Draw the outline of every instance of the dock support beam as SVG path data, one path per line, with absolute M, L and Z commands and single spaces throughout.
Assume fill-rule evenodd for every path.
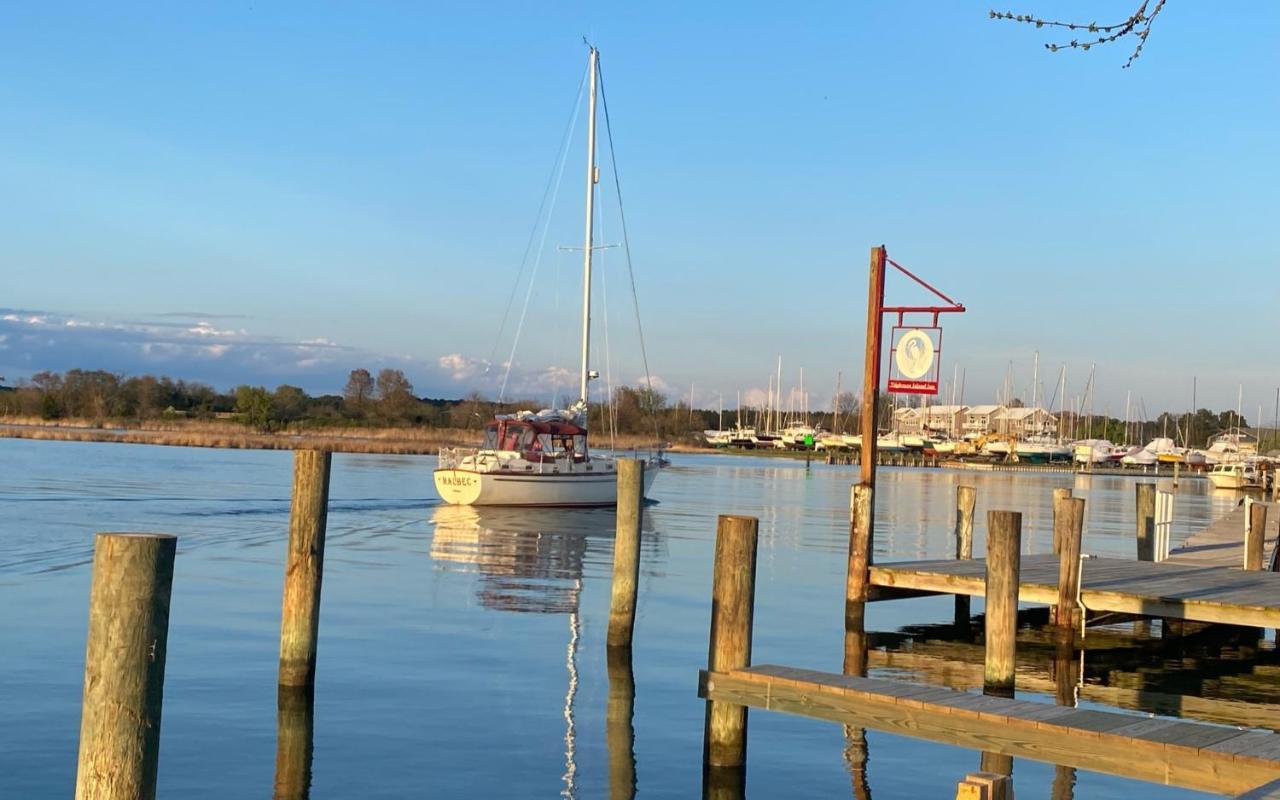
M 150 800 L 155 797 L 167 638 L 176 538 L 165 534 L 99 533 L 95 539 L 76 788 L 76 800 Z
M 644 462 L 631 458 L 619 458 L 617 462 L 617 497 L 611 606 L 607 638 L 607 647 L 631 647 L 637 600 L 644 471 Z
M 987 548 L 985 604 L 985 661 L 984 694 L 1013 697 L 1015 685 L 1015 658 L 1018 596 L 1020 574 L 1021 512 L 989 511 Z
M 758 520 L 754 517 L 722 515 L 718 518 L 713 574 L 712 603 L 708 664 L 708 672 L 726 672 L 750 666 L 755 585 Z M 747 739 L 747 709 L 743 705 L 707 700 L 704 738 L 704 765 L 711 768 L 741 768 L 745 766 Z
M 279 682 L 280 686 L 310 686 L 314 684 L 330 476 L 331 452 L 315 450 L 297 450 L 294 455 L 294 480 L 284 582 L 280 647 Z
M 976 489 L 972 486 L 962 485 L 956 487 L 956 504 L 955 539 L 957 560 L 972 560 L 973 521 L 976 504 Z M 958 632 L 967 633 L 971 617 L 971 608 L 970 597 L 966 594 L 956 594 L 954 600 L 954 624 Z
M 1155 561 L 1155 525 L 1156 483 L 1137 483 L 1136 488 L 1136 529 L 1137 561 Z

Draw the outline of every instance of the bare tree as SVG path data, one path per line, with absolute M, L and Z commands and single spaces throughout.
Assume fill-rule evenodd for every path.
M 368 370 L 361 368 L 351 371 L 343 391 L 344 403 L 352 413 L 363 414 L 369 402 L 373 396 L 375 385 L 374 380 Z
M 1131 36 L 1137 39 L 1137 45 L 1122 68 L 1128 68 L 1141 55 L 1153 22 L 1165 7 L 1166 0 L 1155 0 L 1153 8 L 1151 0 L 1143 0 L 1138 8 L 1123 22 L 1101 25 L 1095 22 L 1084 23 L 1049 20 L 1030 14 L 1016 14 L 1009 12 L 990 11 L 991 18 L 1033 25 L 1037 28 L 1063 28 L 1073 32 L 1088 33 L 1086 37 L 1075 37 L 1066 42 L 1046 43 L 1044 47 L 1054 53 L 1063 49 L 1079 49 L 1087 51 L 1096 46 L 1111 43 L 1123 38 Z

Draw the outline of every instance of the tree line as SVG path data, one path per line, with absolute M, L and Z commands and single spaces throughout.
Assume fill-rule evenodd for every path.
M 45 420 L 84 419 L 94 423 L 189 419 L 208 420 L 227 419 L 264 431 L 295 427 L 343 425 L 409 425 L 457 428 L 479 431 L 497 414 L 544 407 L 545 403 L 523 400 L 496 403 L 473 391 L 461 399 L 435 399 L 416 396 L 412 383 L 400 369 L 383 368 L 375 373 L 363 368 L 351 369 L 340 394 L 309 395 L 302 387 L 283 383 L 270 390 L 266 386 L 244 384 L 223 392 L 206 383 L 151 375 L 130 376 L 103 370 L 71 369 L 64 373 L 41 371 L 11 387 L 0 387 L 0 415 L 41 418 Z M 591 426 L 605 431 L 611 423 L 619 433 L 646 433 L 683 428 L 674 422 L 688 416 L 688 408 L 668 408 L 666 398 L 656 391 L 619 386 L 612 405 L 592 406 Z

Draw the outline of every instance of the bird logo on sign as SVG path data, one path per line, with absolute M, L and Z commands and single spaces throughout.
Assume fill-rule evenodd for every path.
M 900 340 L 895 352 L 895 363 L 899 372 L 904 378 L 913 379 L 918 379 L 926 375 L 932 367 L 935 353 L 934 344 L 930 337 L 919 329 L 907 332 Z

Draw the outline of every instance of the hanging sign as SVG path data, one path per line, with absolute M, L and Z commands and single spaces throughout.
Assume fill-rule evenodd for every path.
M 941 327 L 914 327 L 896 326 L 892 329 L 891 348 L 891 368 L 887 388 L 890 393 L 919 394 L 938 395 L 938 375 L 940 363 Z

